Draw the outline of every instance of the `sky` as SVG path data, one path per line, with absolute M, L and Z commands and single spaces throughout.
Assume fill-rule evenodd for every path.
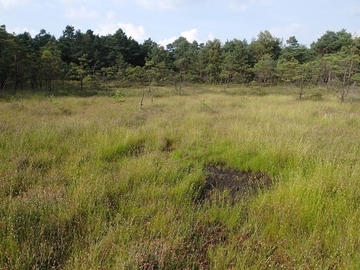
M 185 37 L 191 43 L 194 39 L 203 44 L 215 38 L 223 42 L 234 39 L 251 41 L 256 38 L 261 31 L 268 30 L 274 36 L 282 39 L 284 43 L 291 36 L 295 36 L 299 43 L 308 46 L 322 36 L 328 30 L 336 32 L 345 29 L 350 33 L 360 36 L 360 0 L 302 0 L 298 1 L 286 0 L 0 0 L 0 25 L 5 24 L 7 32 L 19 34 L 28 31 L 33 37 L 43 29 L 58 38 L 62 35 L 63 31 L 67 25 L 71 25 L 85 33 L 89 29 L 93 30 L 95 34 L 104 35 L 113 34 L 120 28 L 129 36 L 141 43 L 149 38 L 158 43 L 165 46 L 181 36 Z

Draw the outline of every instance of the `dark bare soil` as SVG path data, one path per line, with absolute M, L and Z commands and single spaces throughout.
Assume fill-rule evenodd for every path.
M 230 168 L 223 164 L 219 164 L 213 165 L 214 164 L 205 166 L 206 179 L 206 183 L 204 187 L 200 196 L 200 200 L 206 199 L 210 197 L 211 193 L 218 191 L 222 192 L 223 191 L 228 190 L 232 198 L 239 196 L 246 197 L 250 195 L 256 194 L 256 192 L 262 189 L 266 189 L 270 187 L 272 183 L 272 179 L 266 173 L 260 172 L 246 171 L 242 171 Z

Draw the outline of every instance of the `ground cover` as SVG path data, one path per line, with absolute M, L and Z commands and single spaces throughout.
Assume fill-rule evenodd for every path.
M 273 93 L 268 89 L 264 95 L 238 94 L 234 91 L 195 89 L 189 88 L 180 94 L 170 95 L 170 90 L 155 89 L 153 103 L 147 95 L 140 109 L 140 95 L 131 95 L 125 89 L 120 99 L 110 95 L 84 98 L 51 96 L 4 100 L 0 104 L 0 264 L 3 269 L 96 269 L 280 269 L 356 269 L 360 264 L 360 234 L 358 230 L 360 219 L 360 164 L 360 108 L 358 103 L 342 103 L 335 97 L 325 94 L 319 99 L 306 98 L 300 101 L 295 94 L 286 95 Z

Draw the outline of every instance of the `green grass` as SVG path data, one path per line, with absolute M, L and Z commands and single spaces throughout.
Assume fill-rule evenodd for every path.
M 248 89 L 235 86 L 225 91 L 222 87 L 207 89 L 198 85 L 174 95 L 171 88 L 154 88 L 154 103 L 146 94 L 143 107 L 139 109 L 141 89 L 123 89 L 121 103 L 111 96 L 81 98 L 69 97 L 28 97 L 21 102 L 15 99 L 0 102 L 0 269 L 11 269 L 202 269 L 358 269 L 360 265 L 360 185 L 359 181 L 360 171 L 360 109 L 357 103 L 340 103 L 338 99 L 325 93 L 321 100 L 298 100 L 295 91 L 284 95 L 285 89 L 265 89 L 266 94 L 255 95 Z M 237 170 L 261 171 L 272 177 L 272 186 L 251 196 L 238 195 L 234 200 L 227 191 L 215 193 L 211 197 L 199 202 L 206 176 L 205 169 L 207 164 L 223 164 Z

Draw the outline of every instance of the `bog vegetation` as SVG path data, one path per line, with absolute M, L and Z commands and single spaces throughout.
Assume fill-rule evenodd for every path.
M 165 48 L 158 45 L 150 39 L 141 44 L 126 36 L 121 29 L 109 36 L 96 36 L 90 29 L 84 34 L 68 25 L 58 40 L 42 29 L 33 39 L 28 33 L 12 35 L 2 25 L 0 34 L 0 269 L 358 269 L 360 265 L 360 183 L 360 124 L 359 89 L 360 39 L 342 30 L 338 32 L 328 31 L 308 48 L 291 36 L 285 45 L 266 30 L 250 42 L 234 39 L 223 44 L 215 39 L 204 44 L 192 43 L 181 37 Z
M 191 86 L 184 89 L 182 95 L 174 94 L 173 88 L 153 87 L 153 103 L 150 92 L 145 91 L 142 109 L 139 106 L 142 89 L 119 88 L 112 96 L 81 97 L 33 96 L 3 100 L 0 104 L 0 267 L 4 269 L 282 269 L 357 269 L 360 264 L 359 208 L 360 204 L 360 139 L 360 108 L 357 100 L 341 102 L 334 94 L 307 89 L 303 99 L 299 100 L 296 89 L 267 88 L 260 90 L 237 87 L 228 88 Z M 261 91 L 261 95 L 249 94 L 249 91 Z

